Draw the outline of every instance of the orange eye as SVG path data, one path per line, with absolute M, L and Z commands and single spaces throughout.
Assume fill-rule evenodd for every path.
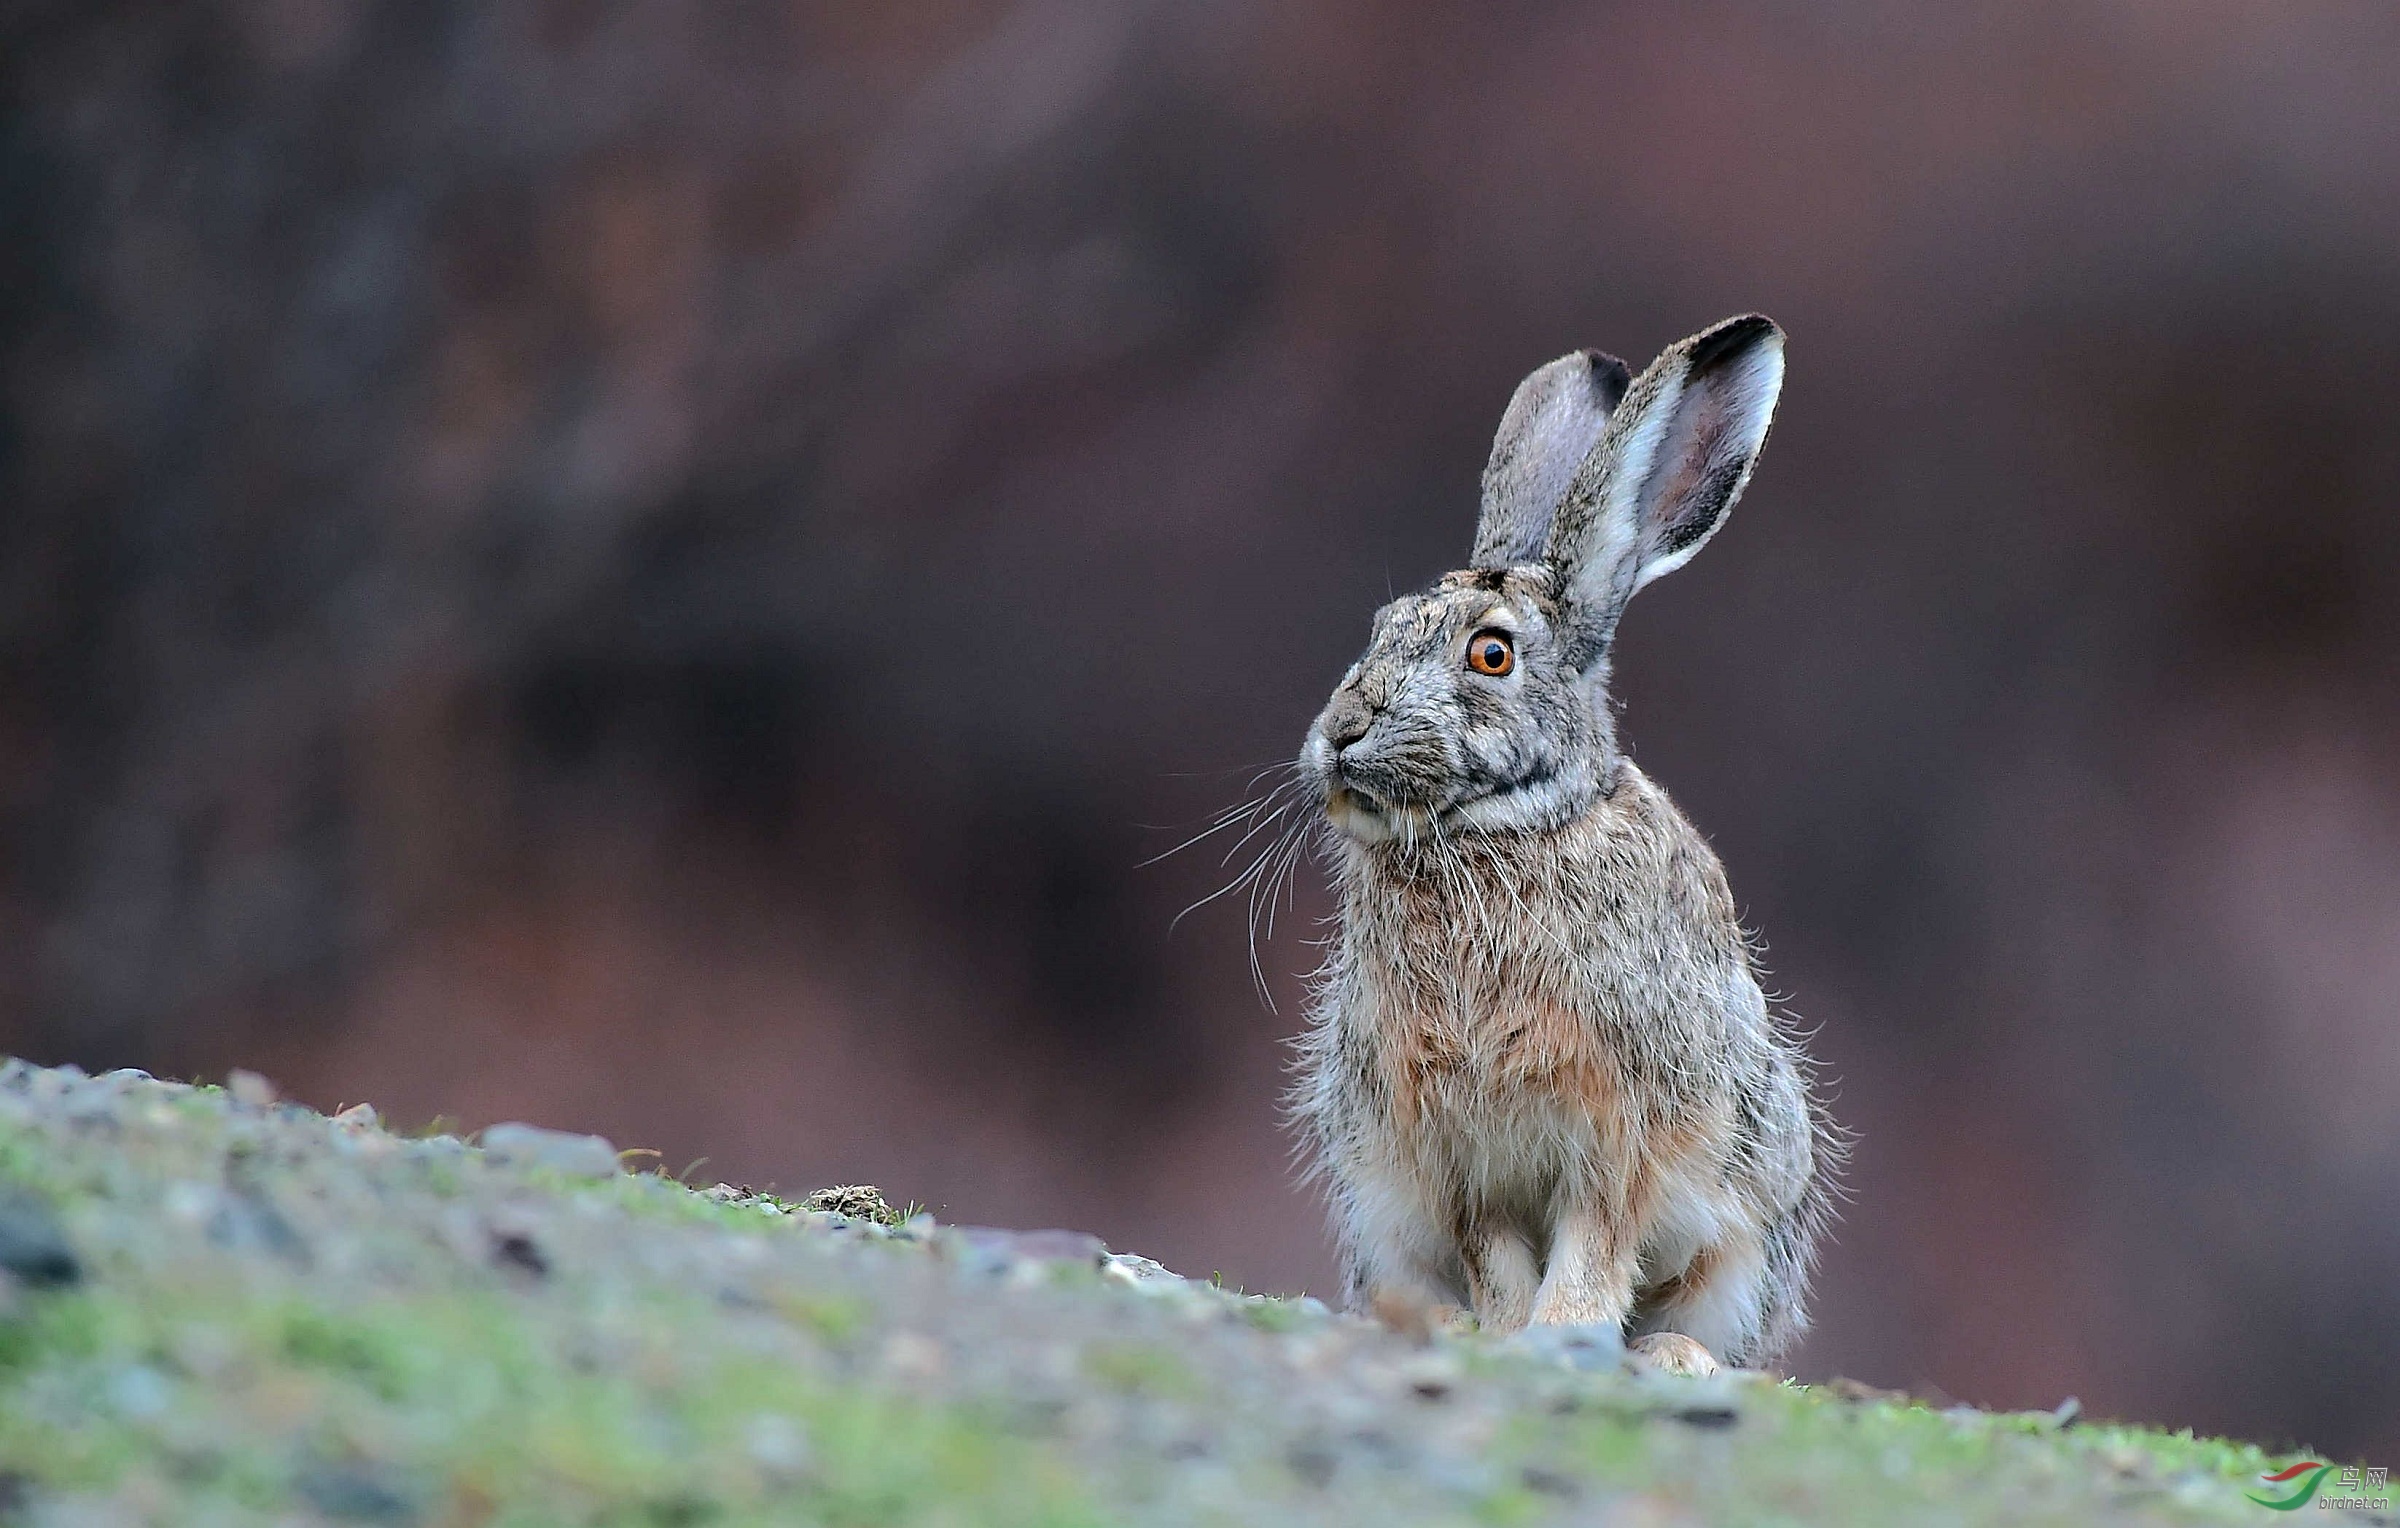
M 1515 660 L 1513 647 L 1507 635 L 1494 629 L 1475 634 L 1468 646 L 1468 664 L 1476 672 L 1494 677 L 1504 677 L 1513 670 Z

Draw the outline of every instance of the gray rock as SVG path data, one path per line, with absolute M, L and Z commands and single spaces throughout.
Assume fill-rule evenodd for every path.
M 943 1239 L 960 1254 L 961 1263 L 982 1272 L 1004 1272 L 1024 1264 L 1067 1263 L 1100 1268 L 1109 1254 L 1103 1241 L 1087 1233 L 1062 1230 L 1019 1231 L 992 1227 L 961 1226 L 949 1229 Z
M 1612 1372 L 1626 1367 L 1627 1355 L 1621 1331 L 1612 1324 L 1597 1323 L 1585 1325 L 1534 1325 L 1507 1339 L 1501 1346 L 1567 1368 L 1587 1372 Z
M 496 1124 L 482 1133 L 482 1146 L 488 1161 L 504 1166 L 541 1168 L 570 1176 L 601 1179 L 617 1176 L 622 1167 L 615 1147 L 604 1137 L 557 1131 L 518 1122 Z
M 237 1068 L 228 1073 L 225 1087 L 227 1094 L 238 1104 L 251 1110 L 265 1110 L 277 1101 L 278 1093 L 273 1083 L 259 1073 Z
M 53 1288 L 75 1284 L 83 1271 L 52 1208 L 43 1200 L 22 1190 L 0 1187 L 0 1270 L 28 1287 Z
M 301 1470 L 294 1483 L 301 1496 L 327 1518 L 356 1522 L 402 1524 L 415 1521 L 422 1515 L 412 1496 L 377 1469 L 362 1464 L 314 1461 Z
M 1139 1285 L 1163 1283 L 1173 1285 L 1181 1285 L 1187 1282 L 1154 1260 L 1136 1254 L 1105 1254 L 1102 1271 L 1124 1282 Z
M 230 1182 L 228 1192 L 221 1196 L 205 1230 L 211 1244 L 231 1250 L 268 1253 L 298 1268 L 310 1267 L 313 1261 L 307 1242 L 264 1190 L 248 1180 L 246 1173 L 240 1181 Z

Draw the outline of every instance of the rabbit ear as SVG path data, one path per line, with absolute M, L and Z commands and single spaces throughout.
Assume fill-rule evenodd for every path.
M 1518 387 L 1502 419 L 1482 481 L 1482 505 L 1469 566 L 1476 569 L 1505 568 L 1540 557 L 1556 509 L 1629 384 L 1630 370 L 1620 359 L 1596 350 L 1581 350 L 1534 370 Z
M 1552 525 L 1545 555 L 1560 575 L 1569 659 L 1586 669 L 1603 655 L 1627 601 L 1641 586 L 1687 562 L 1723 521 L 1745 486 L 1767 433 L 1784 374 L 1784 333 L 1770 319 L 1751 314 L 1726 321 L 1671 346 L 1637 379 L 1578 471 Z

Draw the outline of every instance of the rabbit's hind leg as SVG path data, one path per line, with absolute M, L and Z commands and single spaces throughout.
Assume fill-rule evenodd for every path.
M 1725 1363 L 1745 1363 L 1758 1345 L 1767 1272 L 1763 1252 L 1755 1240 L 1745 1237 L 1700 1248 L 1683 1270 L 1642 1294 L 1633 1327 L 1646 1338 L 1679 1335 L 1692 1341 Z
M 1407 1324 L 1429 1320 L 1447 1326 L 1469 1296 L 1462 1282 L 1461 1257 L 1446 1216 L 1427 1203 L 1404 1173 L 1377 1170 L 1375 1163 L 1353 1162 L 1338 1176 L 1337 1211 L 1339 1216 L 1348 1309 L 1393 1320 L 1392 1312 L 1413 1312 Z

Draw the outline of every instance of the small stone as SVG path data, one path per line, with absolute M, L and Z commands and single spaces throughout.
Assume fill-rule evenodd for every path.
M 895 1378 L 912 1381 L 930 1381 L 939 1379 L 947 1368 L 946 1356 L 940 1343 L 921 1333 L 903 1331 L 893 1334 L 884 1344 L 882 1356 L 884 1369 Z
M 79 1280 L 83 1271 L 52 1208 L 38 1197 L 17 1188 L 0 1188 L 0 1270 L 30 1288 L 56 1288 L 71 1285 Z
M 2152 1461 L 2138 1448 L 2128 1443 L 2120 1443 L 2108 1447 L 2100 1452 L 2099 1457 L 2108 1468 L 2121 1475 L 2135 1477 L 2149 1473 Z
M 399 1153 L 403 1149 L 400 1140 L 382 1130 L 346 1126 L 331 1133 L 331 1148 L 344 1157 L 359 1158 L 372 1161 Z
M 180 1180 L 168 1185 L 161 1195 L 161 1208 L 167 1219 L 186 1226 L 199 1226 L 208 1221 L 218 1208 L 220 1193 L 214 1186 L 197 1181 Z
M 1461 1369 L 1455 1358 L 1448 1353 L 1424 1353 L 1401 1366 L 1400 1375 L 1410 1393 L 1420 1401 L 1436 1403 L 1446 1400 L 1452 1395 L 1461 1377 Z
M 120 1415 L 136 1420 L 152 1420 L 164 1413 L 172 1402 L 172 1391 L 166 1378 L 157 1369 L 138 1363 L 118 1370 L 108 1380 L 107 1392 L 110 1403 Z
M 119 1116 L 123 1087 L 104 1078 L 94 1078 L 61 1090 L 55 1107 L 59 1117 L 81 1124 L 96 1125 L 112 1133 L 119 1125 Z
M 551 1265 L 548 1257 L 531 1234 L 523 1230 L 494 1230 L 491 1246 L 492 1260 L 497 1266 L 536 1279 L 544 1278 L 549 1274 Z
M 306 1241 L 263 1189 L 247 1181 L 233 1183 L 220 1198 L 205 1230 L 212 1244 L 232 1250 L 266 1252 L 298 1267 L 308 1267 L 313 1260 Z
M 1152 1259 L 1130 1254 L 1106 1254 L 1102 1264 L 1101 1273 L 1113 1280 L 1137 1286 L 1161 1284 L 1170 1286 L 1185 1283 L 1183 1279 Z
M 1338 1456 L 1330 1446 L 1319 1440 L 1304 1440 L 1291 1445 L 1285 1452 L 1285 1462 L 1295 1475 L 1312 1488 L 1322 1491 L 1332 1483 L 1338 1468 Z
M 1580 1485 L 1571 1475 L 1542 1466 L 1528 1464 L 1520 1472 L 1520 1478 L 1525 1488 L 1539 1495 L 1547 1496 L 1563 1501 L 1574 1501 L 1581 1495 Z
M 85 1076 L 81 1068 L 70 1064 L 52 1068 L 36 1068 L 26 1077 L 24 1090 L 29 1097 L 38 1101 L 47 1101 L 61 1098 L 69 1094 Z
M 300 1495 L 327 1518 L 371 1523 L 409 1523 L 419 1518 L 419 1510 L 413 1498 L 379 1470 L 366 1465 L 320 1461 L 303 1468 L 294 1482 Z
M 754 1415 L 743 1429 L 744 1447 L 754 1463 L 769 1475 L 787 1479 L 806 1475 L 811 1465 L 813 1456 L 806 1430 L 797 1420 L 780 1413 L 767 1412 Z
M 379 1114 L 371 1104 L 361 1103 L 349 1107 L 332 1116 L 333 1123 L 357 1129 L 372 1129 L 379 1125 Z
M 570 1176 L 598 1179 L 617 1176 L 622 1167 L 615 1148 L 604 1137 L 557 1131 L 518 1122 L 491 1125 L 482 1135 L 482 1144 L 487 1160 L 503 1166 L 543 1168 Z
M 214 1324 L 194 1322 L 178 1327 L 168 1340 L 167 1350 L 174 1367 L 189 1375 L 204 1381 L 213 1381 L 234 1368 L 244 1359 L 244 1348 L 241 1340 L 235 1333 Z
M 1060 1230 L 1017 1231 L 1002 1228 L 966 1226 L 952 1228 L 948 1235 L 954 1245 L 964 1248 L 966 1265 L 982 1272 L 1005 1273 L 1021 1266 L 1054 1263 L 1080 1264 L 1100 1268 L 1109 1254 L 1104 1243 L 1088 1233 Z
M 1605 1372 L 1624 1368 L 1629 1360 L 1620 1329 L 1611 1323 L 1534 1325 L 1506 1340 L 1505 1346 L 1563 1367 L 1586 1372 Z

